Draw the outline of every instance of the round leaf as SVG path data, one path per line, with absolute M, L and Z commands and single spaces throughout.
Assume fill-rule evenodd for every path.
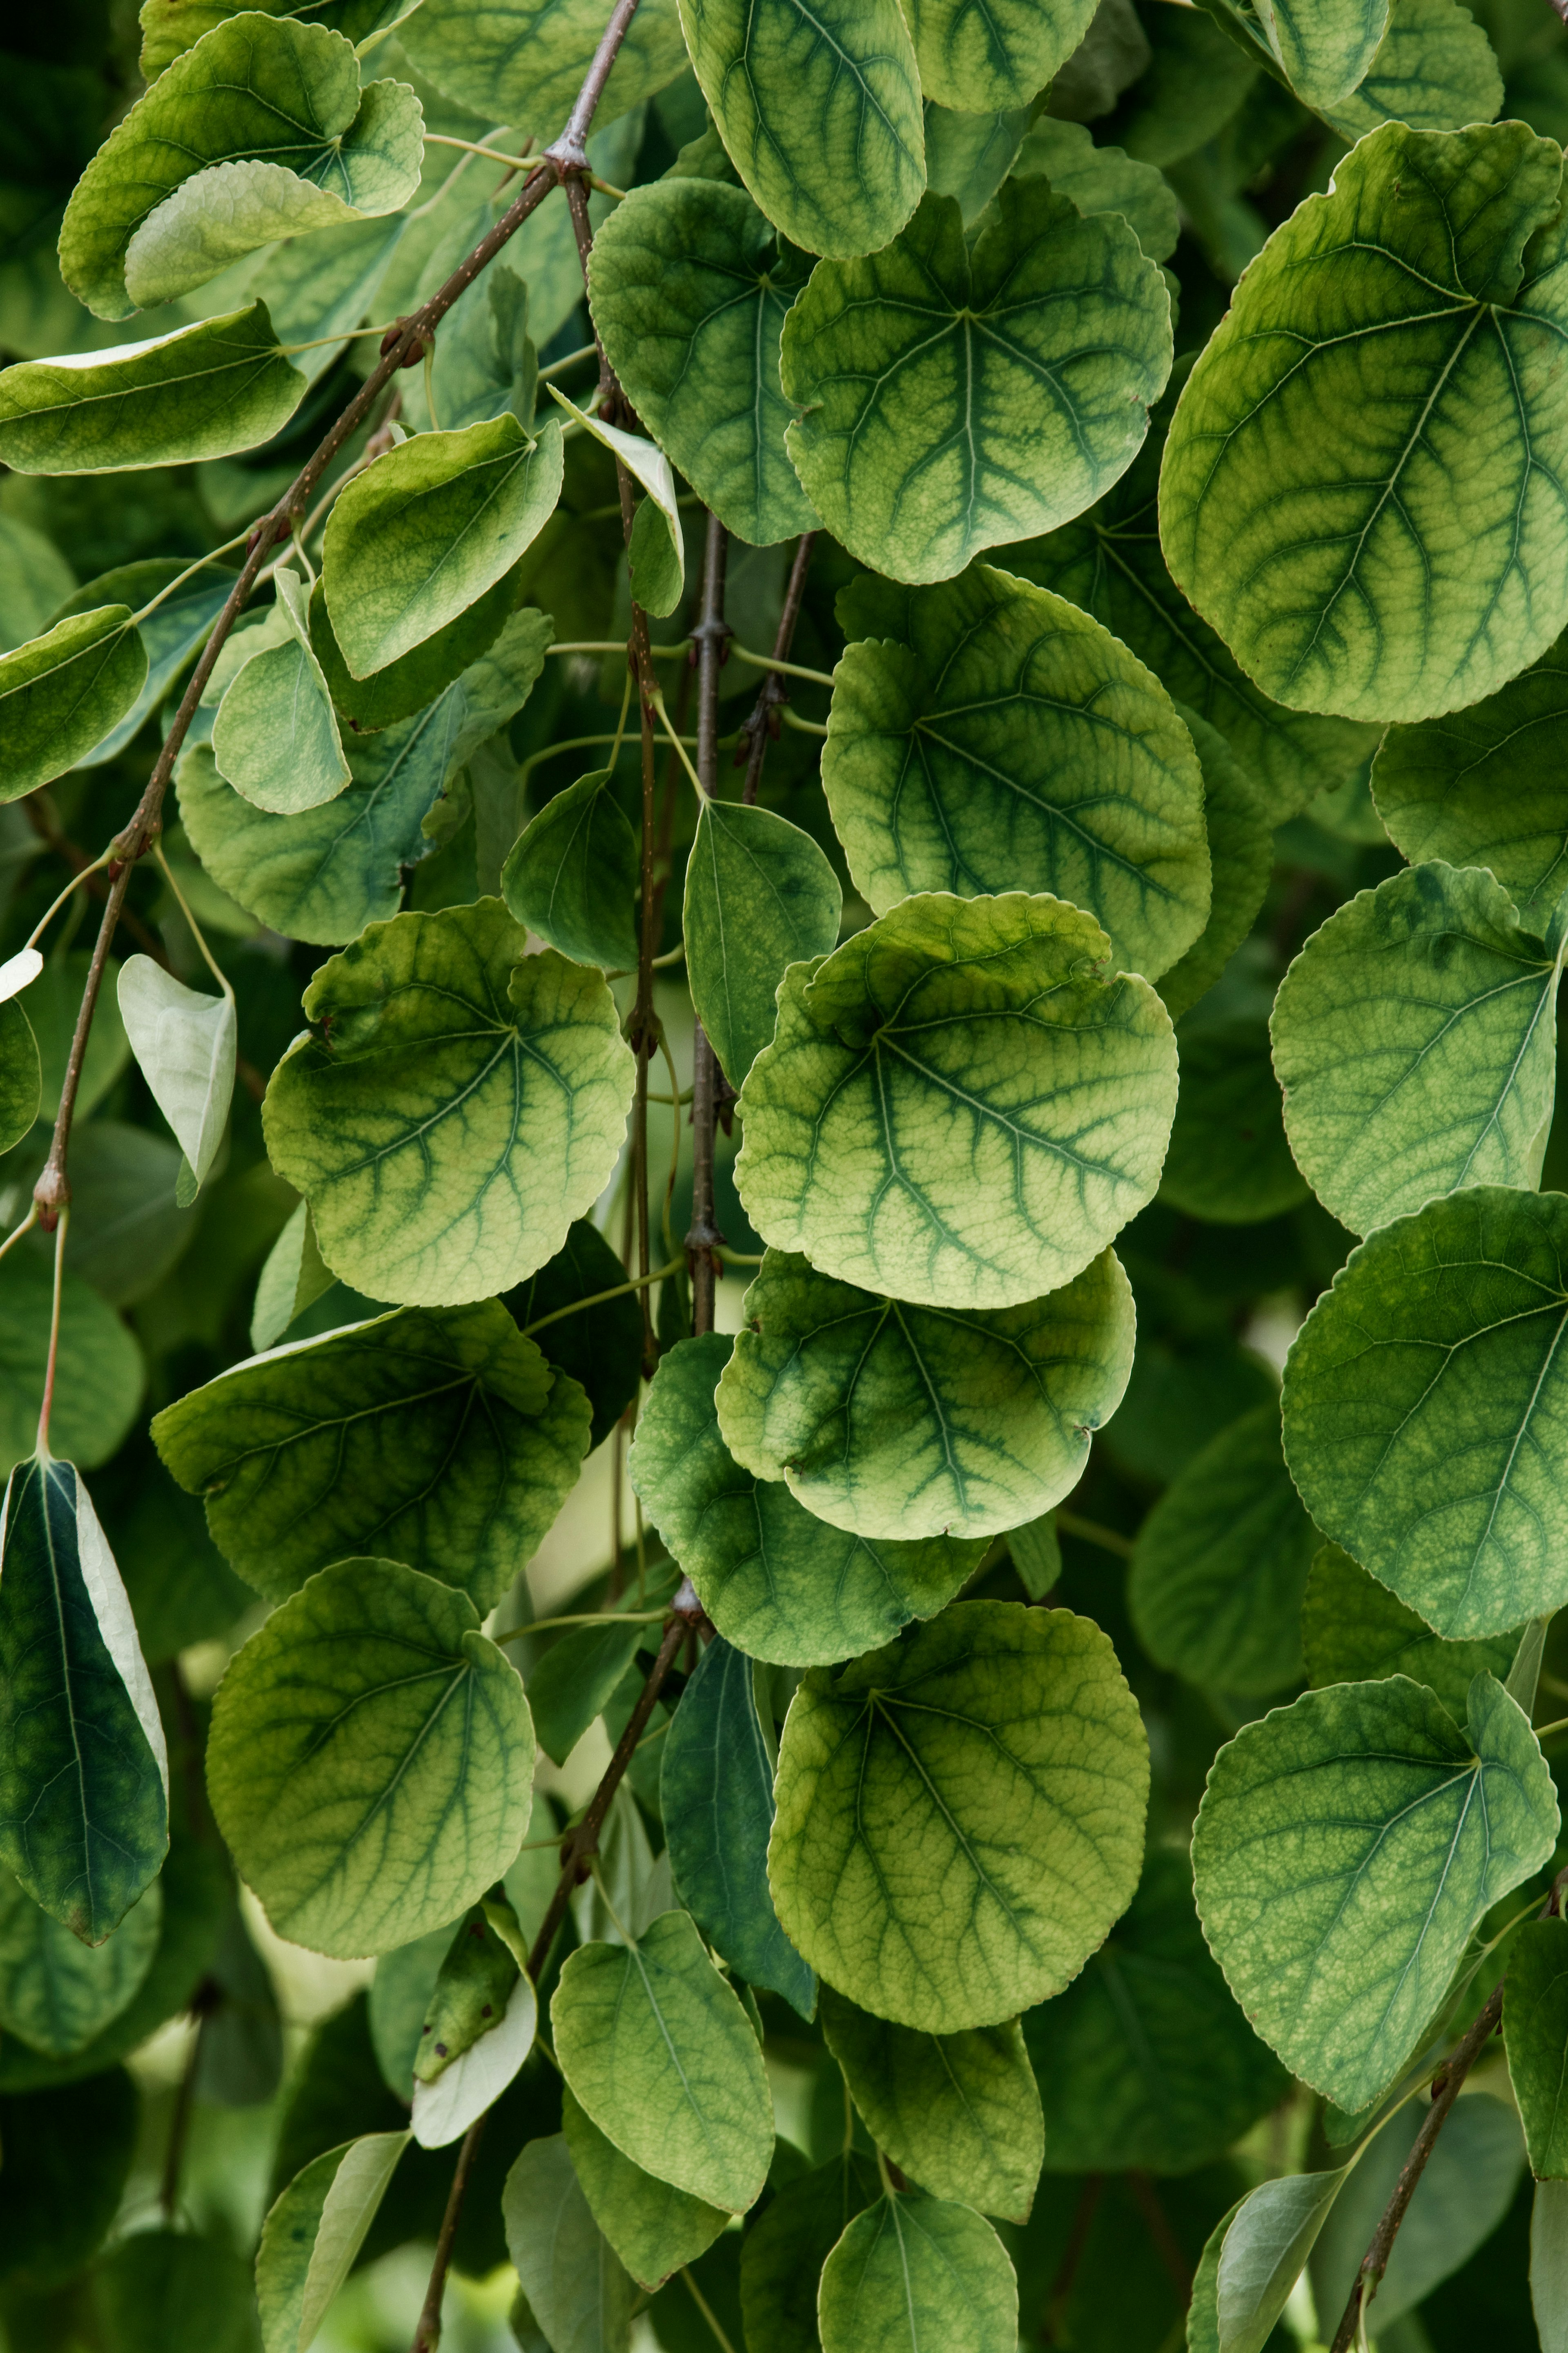
M 683 929 L 692 1003 L 731 1084 L 738 1087 L 775 1031 L 777 987 L 788 965 L 827 955 L 837 944 L 842 909 L 841 887 L 824 852 L 809 836 L 771 810 L 711 798 L 703 805 L 687 864 Z
M 743 1304 L 747 1322 L 718 1387 L 719 1422 L 730 1451 L 760 1479 L 781 1479 L 815 1516 L 866 1539 L 988 1536 L 1033 1519 L 1062 1500 L 1082 1477 L 1093 1431 L 1116 1410 L 1131 1372 L 1135 1322 L 1130 1286 L 1114 1253 L 1107 1250 L 1064 1289 L 1017 1307 L 982 1313 L 923 1310 L 820 1276 L 799 1257 L 770 1251 Z
M 1180 1036 L 1181 1089 L 1161 1183 L 1161 1198 L 1193 1216 L 1226 1225 L 1258 1223 L 1295 1208 L 1306 1198 L 1306 1187 L 1287 1145 L 1279 1084 L 1270 1063 L 1268 1032 L 1262 1021 L 1245 1017 L 1205 1022 Z
M 526 956 L 524 934 L 495 899 L 432 914 L 406 913 L 370 929 L 317 971 L 303 1001 L 312 1029 L 274 1071 L 263 1114 L 272 1166 L 308 1197 L 322 1256 L 337 1275 L 367 1293 L 414 1303 L 452 1303 L 480 1298 L 521 1281 L 558 1251 L 572 1220 L 595 1202 L 616 1165 L 632 1088 L 632 1061 L 604 977 L 548 950 Z
M 1398 1677 L 1312 1693 L 1245 1728 L 1215 1758 L 1197 1820 L 1193 1850 L 1198 1907 L 1207 1938 L 1242 2008 L 1294 2073 L 1352 2112 L 1379 2096 L 1426 2033 L 1474 1928 L 1489 1908 L 1551 1858 L 1559 1823 L 1551 1775 L 1523 1714 L 1489 1675 L 1473 1683 L 1465 1733 L 1426 1688 Z
M 595 2125 L 568 2089 L 563 2092 L 563 2126 L 574 2170 L 598 2225 L 632 2276 L 642 2285 L 654 2291 L 676 2270 L 697 2260 L 728 2225 L 730 2214 L 658 2179 L 633 2163 Z
M 528 1826 L 535 1748 L 523 1687 L 503 1653 L 479 1633 L 478 1613 L 468 1597 L 397 1563 L 356 1558 L 319 1572 L 251 1637 L 228 1668 L 214 1704 L 206 1777 L 215 1814 L 237 1865 L 281 1936 L 321 1952 L 349 1957 L 391 1950 L 452 1919 L 478 1900 L 512 1861 Z
M 1013 2266 L 992 2227 L 968 2206 L 912 2193 L 889 2192 L 851 2222 L 824 2265 L 817 2308 L 824 2353 L 922 2353 L 927 2345 L 942 2345 L 947 2353 L 1011 2353 L 1018 2327 L 1018 2290 Z
M 935 1621 L 845 1667 L 809 1672 L 791 1705 L 781 1746 L 769 1871 L 775 1905 L 790 1939 L 826 1980 L 872 2014 L 939 2035 L 998 2023 L 1068 1984 L 1132 1897 L 1142 1862 L 1149 1757 L 1139 1715 L 1103 1631 L 1073 1613 L 979 1600 L 955 1603 Z
M 1147 981 L 1100 976 L 1109 944 L 1091 919 L 1051 898 L 1016 893 L 972 902 L 935 893 L 912 898 L 853 937 L 817 967 L 795 967 L 782 984 L 775 1041 L 753 1064 L 741 1099 L 746 1142 L 735 1167 L 741 1198 L 757 1232 L 781 1250 L 802 1250 L 822 1271 L 906 1299 L 972 1309 L 1028 1301 L 1078 1274 L 1153 1193 L 1175 1103 L 1175 1047 L 1167 1016 Z
M 1478 1187 L 1436 1202 L 1368 1238 L 1309 1315 L 1289 1354 L 1284 1386 L 1284 1446 L 1293 1479 L 1317 1525 L 1445 1636 L 1468 1638 L 1507 1632 L 1568 1599 L 1568 1362 L 1560 1346 L 1568 1320 L 1568 1197 Z
M 399 25 L 398 37 L 411 63 L 458 105 L 489 124 L 500 115 L 519 132 L 553 139 L 567 120 L 605 28 L 605 12 L 596 0 L 426 0 Z M 651 96 L 681 73 L 687 64 L 674 0 L 643 0 L 625 33 L 595 119 L 602 126 Z
M 910 0 L 910 17 L 923 89 L 944 106 L 973 113 L 1028 104 L 1079 46 L 1094 12 L 1093 0 L 991 0 L 982 8 L 966 0 Z
M 161 1883 L 154 1879 L 104 1944 L 89 1946 L 43 1909 L 9 1873 L 0 1873 L 0 2029 L 50 2058 L 68 2057 L 84 2049 L 133 1999 L 151 1968 L 160 1936 L 163 1913 Z
M 1003 185 L 996 216 L 969 250 L 957 202 L 929 195 L 905 234 L 861 261 L 821 264 L 788 315 L 782 347 L 784 393 L 805 414 L 787 428 L 786 442 L 805 491 L 829 530 L 859 559 L 908 582 L 952 578 L 982 549 L 1064 524 L 1108 489 L 1133 459 L 1172 362 L 1170 304 L 1162 279 L 1122 219 L 1104 214 L 1087 220 L 1037 177 Z
M 1343 96 L 1320 108 L 1325 121 L 1352 142 L 1390 119 L 1424 131 L 1449 132 L 1494 120 L 1505 100 L 1502 78 L 1486 31 L 1457 0 L 1394 0 L 1387 11 L 1387 29 L 1363 79 Z
M 1160 489 L 1161 538 L 1175 580 L 1265 691 L 1288 705 L 1373 721 L 1415 721 L 1478 701 L 1548 645 L 1568 601 L 1568 541 L 1555 475 L 1568 461 L 1568 386 L 1559 382 L 1555 357 L 1568 323 L 1568 267 L 1559 259 L 1561 152 L 1518 123 L 1440 135 L 1384 125 L 1338 164 L 1331 192 L 1310 197 L 1267 244 L 1186 383 L 1172 426 Z
M 1048 592 L 979 563 L 952 583 L 906 593 L 875 580 L 860 580 L 840 599 L 840 620 L 853 639 L 837 665 L 823 761 L 823 787 L 858 890 L 880 914 L 913 892 L 944 891 L 970 896 L 1017 889 L 1050 893 L 1090 912 L 1108 934 L 1117 965 L 1156 977 L 1198 938 L 1209 908 L 1209 857 L 1204 825 L 1204 780 L 1189 733 L 1158 681 L 1099 624 Z
M 636 967 L 638 953 L 637 900 L 640 876 L 640 845 L 612 789 L 612 771 L 593 771 L 551 799 L 522 832 L 508 855 L 500 877 L 506 905 L 517 922 L 569 957 L 608 969 L 627 970 Z
M 54 1444 L 71 1461 L 91 1469 L 114 1456 L 129 1431 L 142 1399 L 146 1376 L 141 1348 L 126 1325 L 94 1290 L 68 1271 L 63 1280 L 56 1391 L 50 1424 Z M 11 1250 L 0 1266 L 0 1477 L 34 1451 L 47 1357 L 52 1301 L 51 1258 L 24 1247 Z
M 1457 1719 L 1464 1716 L 1469 1684 L 1477 1673 L 1488 1672 L 1504 1682 L 1520 1642 L 1515 1633 L 1482 1641 L 1449 1642 L 1440 1637 L 1338 1546 L 1325 1546 L 1314 1557 L 1301 1607 L 1301 1641 L 1313 1688 L 1403 1674 L 1428 1686 Z

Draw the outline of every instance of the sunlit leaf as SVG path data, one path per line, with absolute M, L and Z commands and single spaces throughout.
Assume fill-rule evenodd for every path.
M 264 2353 L 308 2353 L 334 2295 L 347 2278 L 410 2137 L 406 2132 L 369 2134 L 314 2158 L 275 2201 L 265 2221 L 257 2256 L 257 2294 Z
M 237 1025 L 234 998 L 188 988 L 150 957 L 137 954 L 121 965 L 117 984 L 118 998 L 128 1038 L 143 1078 L 181 1146 L 198 1186 L 205 1180 L 218 1153 L 228 1119 L 237 1050 Z
M 890 2191 L 852 2221 L 824 2265 L 818 2308 L 823 2353 L 858 2353 L 872 2345 L 889 2353 L 921 2353 L 927 2345 L 940 2344 L 953 2353 L 1011 2353 L 1018 2329 L 1018 2292 L 1013 2266 L 991 2226 L 969 2206 L 913 2193 Z
M 657 2289 L 671 2274 L 698 2257 L 730 2223 L 729 2213 L 663 2181 L 633 2163 L 603 2134 L 567 2088 L 563 2094 L 563 2125 L 573 2165 L 599 2227 L 632 2276 L 645 2288 Z
M 299 814 L 332 799 L 352 781 L 325 677 L 312 648 L 307 616 L 307 594 L 297 575 L 285 568 L 274 575 L 279 609 L 288 628 L 283 641 L 257 651 L 244 663 L 224 693 L 213 729 L 212 750 L 219 773 L 256 807 L 280 816 Z

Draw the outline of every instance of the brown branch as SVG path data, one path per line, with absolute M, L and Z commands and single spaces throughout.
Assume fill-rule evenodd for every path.
M 439 2341 L 445 2286 L 467 2188 L 489 2113 L 487 2109 L 469 2127 L 462 2141 L 439 2232 L 435 2259 L 413 2345 L 413 2353 L 433 2353 Z
M 789 700 L 788 681 L 777 670 L 765 673 L 755 706 L 741 730 L 736 757 L 738 762 L 743 748 L 747 753 L 747 770 L 742 800 L 749 806 L 756 801 L 767 746 L 780 733 L 778 707 Z M 806 576 L 818 534 L 812 531 L 802 535 L 792 566 L 773 649 L 774 661 L 788 659 L 799 616 Z
M 691 1221 L 685 1244 L 692 1288 L 693 1334 L 710 1333 L 714 1325 L 717 1266 L 713 1246 L 722 1240 L 714 1222 L 714 1146 L 721 1075 L 710 1043 L 698 1020 L 693 1038 L 693 1187 Z M 718 758 L 719 677 L 729 631 L 724 614 L 728 534 L 718 516 L 708 516 L 700 617 L 691 632 L 696 646 L 698 685 L 698 776 L 703 791 L 710 797 L 716 786 Z
M 33 1191 L 39 1211 L 39 1221 L 46 1230 L 53 1230 L 70 1196 L 65 1164 L 71 1122 L 82 1073 L 87 1046 L 119 913 L 129 885 L 132 868 L 128 862 L 110 866 L 110 886 L 89 968 L 71 1044 L 48 1155 Z

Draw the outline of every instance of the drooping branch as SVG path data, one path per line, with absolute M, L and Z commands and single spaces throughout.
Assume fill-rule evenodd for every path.
M 741 732 L 741 744 L 747 749 L 747 771 L 742 796 L 748 806 L 756 801 L 766 749 L 779 732 L 778 708 L 789 700 L 787 679 L 776 670 L 765 673 L 756 702 Z M 779 663 L 788 659 L 803 601 L 805 580 L 818 534 L 813 532 L 802 534 L 792 566 L 773 649 L 773 659 Z
M 695 1335 L 710 1332 L 714 1325 L 717 1266 L 713 1248 L 722 1240 L 714 1222 L 714 1149 L 721 1075 L 710 1043 L 699 1020 L 694 1027 L 692 1114 L 693 1136 L 693 1187 L 691 1222 L 685 1244 L 692 1288 L 692 1324 Z M 717 782 L 720 669 L 729 631 L 724 617 L 728 534 L 717 515 L 708 517 L 700 617 L 692 632 L 697 656 L 698 741 L 697 769 L 702 790 L 711 797 Z

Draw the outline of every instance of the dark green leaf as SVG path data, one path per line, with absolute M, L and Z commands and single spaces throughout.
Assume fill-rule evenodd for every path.
M 640 873 L 639 844 L 614 794 L 612 771 L 600 769 L 585 776 L 551 799 L 512 846 L 502 871 L 501 890 L 512 917 L 562 953 L 582 962 L 618 970 L 634 969 L 637 961 L 637 897 Z

